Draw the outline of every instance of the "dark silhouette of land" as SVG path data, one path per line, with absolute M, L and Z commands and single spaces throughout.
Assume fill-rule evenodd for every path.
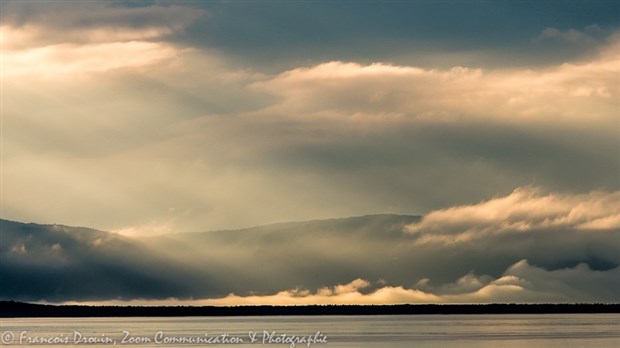
M 164 317 L 187 316 L 250 316 L 323 315 L 394 315 L 451 314 L 561 314 L 584 313 L 620 313 L 620 304 L 415 304 L 393 305 L 319 305 L 297 306 L 235 306 L 227 307 L 205 306 L 91 306 L 69 305 L 51 305 L 35 304 L 11 301 L 0 301 L 0 316 L 5 318 L 14 317 Z

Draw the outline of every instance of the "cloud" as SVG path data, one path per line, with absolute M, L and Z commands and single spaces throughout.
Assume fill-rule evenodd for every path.
M 437 289 L 408 288 L 403 286 L 393 286 L 376 283 L 372 285 L 369 281 L 359 278 L 349 283 L 320 288 L 315 291 L 300 288 L 285 290 L 269 295 L 256 295 L 240 296 L 232 293 L 224 297 L 186 300 L 174 298 L 159 300 L 99 301 L 95 302 L 71 301 L 70 304 L 123 305 L 174 305 L 219 306 L 260 305 L 292 305 L 393 304 L 448 303 L 548 303 L 617 302 L 615 291 L 620 288 L 620 268 L 602 272 L 592 270 L 586 265 L 580 264 L 575 267 L 552 271 L 530 265 L 526 260 L 521 260 L 508 268 L 503 275 L 495 279 L 488 276 L 478 277 L 472 274 L 465 275 L 454 283 L 447 284 Z M 373 287 L 368 291 L 361 291 L 369 287 Z
M 569 267 L 551 271 L 530 265 L 526 260 L 522 260 L 509 268 L 506 273 L 511 276 L 522 280 L 526 289 L 548 299 L 561 298 L 565 301 L 574 302 L 618 302 L 617 295 L 617 291 L 620 290 L 620 266 L 615 268 L 603 271 L 592 270 L 587 264 L 583 263 L 578 264 L 574 267 Z
M 86 45 L 79 46 L 64 44 L 43 47 L 14 52 L 6 52 L 3 56 L 3 66 L 5 70 L 4 76 L 8 78 L 23 76 L 35 76 L 45 78 L 102 72 L 123 68 L 134 68 L 157 63 L 163 60 L 173 58 L 178 54 L 176 49 L 167 44 L 135 41 L 129 42 L 120 42 Z
M 92 2 L 74 2 L 69 4 L 65 2 L 31 3 L 10 2 L 3 6 L 3 49 L 23 49 L 68 43 L 81 44 L 138 41 L 160 39 L 183 30 L 201 17 L 206 16 L 205 10 L 181 6 L 163 6 L 125 7 L 116 5 L 112 3 Z
M 30 80 L 13 78 L 4 90 L 5 141 L 5 179 L 13 183 L 6 191 L 5 211 L 18 220 L 40 215 L 41 220 L 90 225 L 110 230 L 140 226 L 161 216 L 170 205 L 193 214 L 175 222 L 174 230 L 185 231 L 240 227 L 272 222 L 382 212 L 423 213 L 443 207 L 476 201 L 533 183 L 551 191 L 586 192 L 597 189 L 617 190 L 617 119 L 612 98 L 597 96 L 549 96 L 545 101 L 525 100 L 533 96 L 523 91 L 519 110 L 542 108 L 562 109 L 559 114 L 533 111 L 531 118 L 501 111 L 502 106 L 487 105 L 493 98 L 461 99 L 485 89 L 485 76 L 500 73 L 478 69 L 456 69 L 468 83 L 460 83 L 461 92 L 453 88 L 449 71 L 393 66 L 386 63 L 367 66 L 356 63 L 332 63 L 275 75 L 244 73 L 229 75 L 230 67 L 197 52 L 179 54 L 151 41 L 143 45 L 120 43 L 123 49 L 136 48 L 128 56 L 137 58 L 134 69 L 122 69 L 126 57 L 109 49 L 84 61 L 52 60 L 51 65 L 74 72 L 115 68 L 87 79 L 41 83 L 34 90 Z M 65 203 L 52 207 L 36 204 L 40 197 L 53 195 Z M 578 108 L 559 102 L 563 98 L 584 102 Z M 496 85 L 487 88 L 502 91 L 499 77 Z M 563 118 L 561 113 L 575 113 L 574 118 Z M 38 70 L 27 63 L 22 71 Z M 545 72 L 527 74 L 534 80 Z M 85 48 L 71 47 L 77 52 L 86 52 Z M 94 213 L 93 205 L 106 214 Z M 75 204 L 84 199 L 93 204 Z M 152 47 L 150 54 L 138 53 Z
M 153 64 L 176 57 L 182 50 L 165 41 L 166 36 L 182 31 L 194 21 L 206 13 L 201 10 L 193 11 L 189 8 L 174 6 L 167 7 L 157 6 L 134 8 L 127 8 L 107 5 L 103 3 L 87 2 L 72 4 L 69 11 L 63 3 L 40 4 L 36 7 L 9 5 L 3 18 L 3 24 L 0 28 L 2 35 L 3 61 L 3 76 L 8 78 L 21 77 L 54 78 L 79 75 L 122 68 L 134 68 Z
M 195 304 L 223 306 L 246 305 L 299 305 L 322 304 L 397 304 L 420 303 L 482 303 L 505 302 L 537 302 L 535 297 L 520 285 L 506 280 L 510 277 L 503 277 L 471 292 L 465 292 L 448 295 L 442 295 L 401 286 L 384 286 L 376 289 L 369 293 L 363 293 L 356 289 L 346 292 L 327 292 L 322 288 L 313 293 L 306 290 L 288 290 L 279 292 L 273 295 L 257 296 L 239 296 L 231 294 L 223 298 L 202 300 L 196 301 Z M 350 284 L 338 285 L 335 287 L 350 287 Z
M 174 231 L 172 223 L 166 222 L 152 221 L 151 223 L 139 226 L 135 226 L 127 227 L 116 230 L 110 232 L 116 233 L 123 236 L 130 237 L 152 236 L 173 233 Z
M 382 123 L 439 122 L 464 122 L 480 120 L 512 124 L 557 123 L 579 124 L 595 122 L 609 124 L 617 121 L 615 105 L 612 101 L 620 96 L 615 77 L 620 56 L 617 43 L 603 46 L 597 59 L 586 62 L 568 63 L 549 68 L 529 69 L 500 69 L 492 70 L 456 66 L 449 69 L 428 69 L 412 66 L 401 66 L 384 63 L 365 65 L 352 62 L 333 61 L 310 67 L 293 69 L 280 74 L 269 80 L 255 83 L 253 87 L 259 91 L 267 92 L 279 97 L 279 102 L 266 110 L 264 114 L 272 114 L 307 122 L 314 120 Z
M 573 29 L 569 29 L 565 31 L 562 31 L 556 28 L 552 27 L 545 28 L 534 41 L 537 43 L 547 43 L 555 41 L 560 41 L 576 45 L 593 46 L 601 44 L 610 33 L 610 31 L 606 30 L 595 24 L 587 26 L 583 31 Z
M 177 233 L 148 236 L 138 232 L 129 239 L 115 234 L 61 226 L 27 225 L 3 221 L 2 276 L 13 284 L 1 294 L 1 298 L 54 301 L 142 301 L 146 302 L 175 300 L 190 304 L 407 303 L 530 302 L 617 301 L 620 287 L 618 273 L 620 269 L 620 227 L 614 222 L 608 223 L 607 217 L 616 215 L 618 193 L 596 191 L 585 194 L 543 193 L 531 188 L 521 188 L 508 195 L 468 206 L 459 206 L 434 212 L 422 219 L 413 216 L 381 215 L 269 225 L 247 229 L 198 233 Z M 110 288 L 98 290 L 94 285 L 98 275 L 105 275 Z M 64 287 L 68 278 L 86 285 L 77 289 Z M 152 285 L 146 289 L 133 280 L 142 279 Z M 601 220 L 606 224 L 597 223 L 598 229 L 591 228 L 588 223 Z M 172 271 L 162 275 L 161 269 Z
M 531 187 L 523 187 L 515 190 L 508 196 L 496 198 L 470 206 L 461 206 L 432 212 L 426 215 L 421 223 L 409 225 L 407 231 L 418 237 L 417 243 L 457 243 L 470 242 L 493 235 L 505 233 L 535 233 L 540 230 L 569 229 L 588 231 L 593 230 L 608 230 L 620 228 L 620 191 L 612 192 L 593 192 L 577 195 L 543 194 L 539 188 Z
M 310 58 L 267 69 L 241 63 L 240 57 L 221 54 L 218 38 L 212 37 L 228 8 L 209 11 L 179 5 L 126 8 L 93 2 L 71 4 L 71 10 L 44 3 L 12 10 L 13 1 L 2 16 L 11 49 L 3 52 L 3 113 L 4 131 L 3 174 L 6 182 L 4 210 L 8 217 L 94 226 L 108 230 L 139 228 L 161 219 L 171 205 L 189 213 L 170 227 L 178 232 L 249 226 L 273 222 L 388 212 L 421 214 L 444 207 L 478 201 L 532 183 L 553 191 L 576 192 L 618 189 L 616 153 L 618 149 L 615 75 L 618 49 L 610 44 L 595 59 L 545 67 L 491 68 L 476 60 L 471 67 L 427 66 L 414 59 L 399 60 L 388 54 L 374 64 L 338 55 Z M 60 203 L 52 207 L 43 203 L 41 197 L 54 196 Z M 466 63 L 453 57 L 450 65 Z
M 441 288 L 424 290 L 399 286 L 382 286 L 363 294 L 355 283 L 363 282 L 367 288 L 370 283 L 362 279 L 358 279 L 350 283 L 329 288 L 322 288 L 314 292 L 299 289 L 282 291 L 273 295 L 259 296 L 239 296 L 231 294 L 223 298 L 199 300 L 193 303 L 204 305 L 279 305 L 338 304 L 395 304 L 418 303 L 495 303 L 580 302 L 616 302 L 618 297 L 613 292 L 620 288 L 618 279 L 620 268 L 602 272 L 590 270 L 587 265 L 581 264 L 571 268 L 553 271 L 529 265 L 525 259 L 511 266 L 501 277 L 494 279 L 487 276 L 477 277 L 471 274 L 465 275 L 454 283 L 445 285 Z M 348 291 L 334 291 L 339 288 Z
M 432 34 L 424 26 L 437 26 L 426 5 L 410 4 L 421 11 L 384 10 L 391 15 L 378 19 L 372 3 L 360 7 L 357 19 L 326 18 L 321 3 L 302 8 L 280 4 L 267 6 L 221 3 L 195 3 L 126 7 L 117 2 L 10 2 L 2 4 L 3 144 L 3 213 L 12 218 L 94 226 L 132 236 L 131 242 L 158 256 L 152 263 L 122 258 L 107 247 L 105 237 L 72 243 L 16 239 L 5 252 L 21 267 L 19 276 L 3 268 L 17 280 L 12 295 L 29 288 L 31 298 L 90 298 L 97 284 L 72 260 L 84 256 L 75 245 L 85 244 L 84 250 L 97 247 L 103 252 L 92 266 L 103 273 L 126 268 L 119 260 L 134 266 L 109 280 L 112 285 L 99 298 L 217 298 L 231 292 L 240 297 L 271 295 L 299 288 L 309 297 L 350 298 L 373 295 L 388 298 L 483 296 L 488 293 L 520 294 L 536 290 L 527 284 L 570 274 L 605 278 L 620 262 L 618 195 L 618 63 L 620 59 L 620 34 L 605 26 L 617 19 L 604 17 L 615 4 L 583 12 L 601 19 L 600 26 L 577 30 L 587 24 L 574 19 L 574 5 L 548 17 L 572 18 L 568 21 L 544 21 L 546 28 L 511 15 L 512 27 L 502 16 L 492 19 L 510 29 L 510 38 L 471 25 L 458 9 L 449 11 L 460 24 Z M 314 222 L 186 236 L 160 233 L 234 228 L 283 221 L 378 213 L 428 214 L 420 224 L 415 217 L 379 217 L 322 223 Z M 76 267 L 88 285 L 73 292 L 57 281 L 27 267 L 58 262 Z M 558 44 L 580 51 L 574 55 L 556 51 L 544 67 L 539 58 L 549 52 L 531 50 Z M 291 12 L 309 24 L 319 17 L 327 22 L 321 38 L 313 26 L 290 26 Z M 558 299 L 584 284 L 559 280 Z M 159 266 L 171 263 L 175 272 L 163 280 Z M 127 280 L 141 276 L 149 280 L 149 290 Z M 523 276 L 507 272 L 522 259 L 530 266 L 514 266 Z M 45 285 L 36 289 L 26 287 L 35 278 Z M 328 6 L 338 13 L 350 13 L 350 8 Z M 222 288 L 212 289 L 203 279 L 214 280 Z M 474 11 L 487 19 L 487 6 Z M 507 62 L 488 66 L 502 56 Z M 516 12 L 531 13 L 530 5 Z M 421 21 L 410 21 L 413 12 Z
M 385 286 L 367 294 L 361 293 L 359 288 L 355 283 L 363 282 L 368 284 L 368 281 L 358 278 L 350 283 L 341 285 L 337 285 L 332 288 L 322 288 L 313 293 L 307 290 L 302 290 L 298 289 L 281 291 L 273 295 L 259 296 L 239 296 L 231 294 L 223 298 L 202 300 L 197 302 L 206 305 L 226 306 L 229 305 L 296 305 L 319 304 L 383 304 L 406 303 L 437 303 L 439 298 L 431 294 L 427 294 L 421 291 L 412 289 L 406 289 L 401 286 Z

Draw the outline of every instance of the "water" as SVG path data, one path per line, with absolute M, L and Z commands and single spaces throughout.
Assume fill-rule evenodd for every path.
M 620 314 L 561 314 L 557 315 L 452 315 L 374 316 L 216 317 L 148 318 L 33 318 L 1 320 L 2 345 L 10 347 L 54 344 L 54 346 L 96 346 L 123 345 L 141 347 L 237 346 L 253 346 L 290 347 L 292 342 L 297 342 L 296 347 L 308 347 L 307 340 L 316 339 L 312 347 L 560 347 L 620 347 Z M 78 344 L 73 343 L 75 339 L 84 341 Z M 195 343 L 202 338 L 201 344 Z

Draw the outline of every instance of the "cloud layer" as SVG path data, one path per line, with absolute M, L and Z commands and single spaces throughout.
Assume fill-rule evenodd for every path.
M 437 289 L 429 288 L 422 283 L 419 287 L 407 288 L 400 286 L 380 286 L 369 291 L 363 292 L 370 284 L 365 280 L 359 278 L 349 283 L 331 288 L 321 288 L 314 292 L 303 289 L 288 290 L 265 296 L 239 296 L 232 294 L 220 299 L 199 300 L 189 302 L 198 305 L 215 305 L 220 306 L 243 305 L 298 305 L 321 304 L 397 304 L 420 303 L 536 303 L 617 302 L 617 298 L 614 293 L 620 286 L 618 279 L 620 272 L 618 268 L 603 272 L 594 272 L 586 264 L 579 264 L 573 268 L 551 271 L 530 265 L 523 259 L 507 269 L 501 277 L 494 279 L 487 276 L 480 277 L 470 274 L 465 275 L 454 283 L 446 284 Z
M 231 294 L 223 298 L 196 302 L 212 305 L 338 304 L 425 303 L 554 302 L 618 302 L 617 293 L 620 288 L 620 260 L 609 252 L 620 250 L 617 242 L 605 254 L 598 248 L 585 258 L 574 251 L 575 246 L 568 240 L 576 237 L 585 243 L 579 248 L 590 248 L 597 238 L 613 240 L 620 231 L 619 219 L 620 193 L 593 192 L 583 195 L 542 194 L 538 188 L 526 187 L 517 189 L 509 195 L 468 206 L 455 207 L 430 213 L 420 221 L 403 228 L 415 238 L 411 252 L 415 252 L 422 248 L 436 252 L 457 254 L 471 248 L 479 250 L 492 249 L 484 259 L 489 263 L 498 262 L 497 254 L 507 252 L 523 255 L 543 264 L 535 255 L 539 250 L 525 240 L 546 245 L 553 244 L 562 251 L 547 250 L 553 261 L 582 259 L 559 266 L 534 266 L 524 258 L 507 267 L 502 274 L 494 277 L 487 274 L 475 275 L 486 266 L 471 266 L 478 268 L 454 281 L 432 286 L 430 278 L 422 278 L 414 286 L 386 285 L 384 280 L 374 284 L 359 278 L 347 284 L 320 288 L 314 292 L 298 288 L 263 296 L 240 296 Z M 608 265 L 602 265 L 595 258 L 604 256 Z M 517 250 L 505 246 L 509 242 L 518 243 Z M 433 262 L 438 256 L 433 254 L 425 262 Z
M 115 234 L 58 226 L 26 225 L 3 221 L 2 278 L 11 280 L 11 286 L 3 289 L 2 298 L 59 302 L 120 301 L 124 303 L 175 303 L 226 305 L 249 304 L 424 303 L 549 302 L 619 302 L 620 228 L 616 224 L 618 192 L 593 192 L 585 195 L 545 194 L 534 188 L 519 188 L 511 194 L 468 206 L 461 206 L 433 212 L 422 218 L 410 216 L 382 215 L 270 225 L 248 229 L 126 238 Z M 107 279 L 107 287 L 96 286 L 102 278 Z M 66 286 L 77 282 L 83 285 L 79 287 Z
M 517 189 L 507 196 L 493 199 L 476 205 L 457 207 L 432 212 L 425 217 L 421 223 L 410 225 L 407 230 L 418 237 L 418 243 L 453 243 L 470 242 L 495 235 L 507 233 L 530 233 L 542 230 L 567 229 L 584 231 L 584 233 L 594 233 L 598 230 L 607 230 L 620 229 L 620 191 L 612 193 L 600 192 L 578 195 L 541 194 L 540 189 L 529 187 Z
M 243 227 L 274 222 L 389 212 L 424 214 L 433 210 L 509 194 L 514 188 L 534 184 L 547 190 L 577 194 L 619 190 L 618 170 L 617 102 L 620 97 L 616 80 L 619 55 L 617 29 L 604 20 L 610 11 L 596 4 L 582 15 L 597 13 L 598 23 L 537 10 L 541 23 L 514 21 L 522 30 L 498 41 L 481 31 L 469 41 L 459 35 L 474 30 L 450 9 L 423 4 L 394 4 L 384 9 L 391 21 L 379 19 L 373 4 L 358 6 L 351 22 L 329 21 L 322 3 L 307 4 L 305 10 L 283 3 L 257 8 L 254 4 L 212 3 L 71 3 L 3 2 L 2 40 L 3 54 L 3 179 L 8 183 L 3 193 L 3 217 L 19 220 L 49 221 L 119 231 L 187 231 Z M 302 27 L 307 18 L 317 18 L 344 38 L 324 33 L 329 40 L 314 41 Z M 452 29 L 429 22 L 426 13 L 453 15 Z M 573 47 L 574 53 L 554 48 L 550 61 L 538 55 L 553 44 Z M 347 51 L 357 42 L 381 54 Z M 502 21 L 515 20 L 512 15 L 526 10 L 512 4 Z M 344 4 L 329 4 L 331 13 L 351 13 Z M 376 32 L 361 31 L 372 18 Z M 399 23 L 412 29 L 400 33 L 392 24 Z M 488 13 L 471 3 L 472 15 Z M 294 23 L 281 22 L 295 13 L 301 14 Z M 42 203 L 51 197 L 59 202 L 52 207 Z M 416 23 L 401 13 L 421 15 Z M 422 22 L 438 31 L 419 30 Z M 266 43 L 258 33 L 271 37 Z M 395 40 L 387 43 L 381 33 Z M 291 58 L 303 53 L 305 59 Z
M 619 45 L 616 39 L 613 44 L 601 53 L 599 58 L 588 62 L 568 63 L 549 69 L 531 70 L 527 69 L 487 71 L 479 68 L 454 67 L 450 69 L 425 69 L 409 66 L 397 66 L 381 63 L 362 65 L 350 62 L 330 62 L 307 68 L 294 69 L 281 74 L 268 81 L 256 84 L 255 88 L 268 91 L 280 97 L 281 101 L 269 111 L 295 118 L 303 117 L 342 118 L 353 121 L 398 122 L 424 121 L 429 122 L 468 122 L 480 120 L 518 124 L 558 123 L 563 124 L 604 123 L 611 124 L 617 121 L 615 100 L 620 96 L 615 77 L 620 56 Z
M 4 123 L 12 132 L 6 134 L 5 178 L 24 190 L 6 190 L 7 214 L 21 220 L 38 213 L 45 220 L 97 226 L 110 230 L 133 229 L 159 222 L 179 231 L 246 226 L 270 222 L 379 212 L 420 213 L 511 192 L 516 187 L 533 184 L 555 191 L 587 192 L 598 189 L 617 191 L 618 149 L 616 99 L 620 98 L 614 78 L 617 57 L 603 52 L 598 60 L 539 70 L 491 71 L 479 68 L 426 69 L 385 64 L 362 65 L 357 63 L 331 62 L 272 75 L 232 69 L 216 54 L 176 50 L 164 43 L 135 41 L 71 47 L 61 55 L 48 47 L 31 49 L 28 54 L 46 56 L 47 64 L 11 69 L 5 84 Z M 32 81 L 10 76 L 21 72 L 33 74 L 86 74 L 78 79 L 39 81 L 40 91 L 29 88 Z M 65 202 L 52 209 L 38 209 L 30 203 L 52 194 Z M 96 210 L 73 205 L 80 198 L 89 200 Z M 197 64 L 197 72 L 183 66 L 186 61 Z M 51 88 L 62 96 L 56 99 L 46 95 Z M 53 193 L 55 187 L 63 187 L 66 194 Z
M 3 54 L 3 76 L 8 78 L 49 79 L 63 79 L 122 68 L 134 68 L 152 64 L 175 57 L 179 51 L 173 44 L 163 41 L 165 37 L 183 30 L 193 22 L 205 14 L 203 10 L 174 6 L 168 7 L 156 6 L 132 8 L 118 7 L 113 4 L 87 2 L 72 4 L 70 11 L 62 2 L 41 6 L 30 4 L 22 6 L 10 1 L 6 6 L 1 29 Z

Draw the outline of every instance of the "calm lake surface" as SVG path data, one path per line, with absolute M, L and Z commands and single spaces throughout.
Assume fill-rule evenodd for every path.
M 191 317 L 169 318 L 53 318 L 1 319 L 2 346 L 30 346 L 34 345 L 75 346 L 102 346 L 121 345 L 145 347 L 232 346 L 252 346 L 291 347 L 293 342 L 298 347 L 317 347 L 560 347 L 620 347 L 620 314 L 555 314 L 551 315 L 414 315 L 392 316 L 322 316 L 266 317 Z

